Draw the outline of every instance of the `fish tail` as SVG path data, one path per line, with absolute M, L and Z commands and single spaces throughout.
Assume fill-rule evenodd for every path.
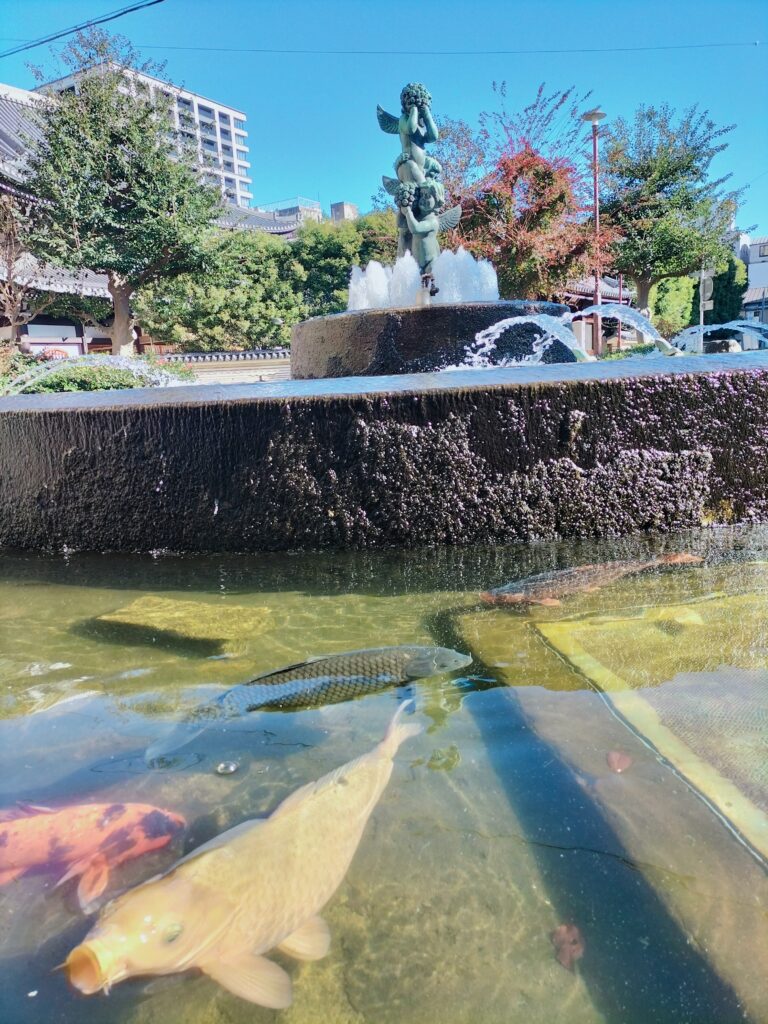
M 412 698 L 400 704 L 390 723 L 381 745 L 389 756 L 393 756 L 404 741 L 419 734 L 424 730 L 422 725 L 415 723 L 402 723 L 401 719 L 404 713 L 415 708 L 415 702 Z

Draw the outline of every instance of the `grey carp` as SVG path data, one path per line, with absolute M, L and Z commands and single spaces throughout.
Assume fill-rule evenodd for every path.
M 556 606 L 561 603 L 561 599 L 579 593 L 595 592 L 623 577 L 667 565 L 697 564 L 703 561 L 701 557 L 685 553 L 666 555 L 641 561 L 618 561 L 586 565 L 534 575 L 482 593 L 480 598 L 484 603 L 494 605 L 517 604 L 536 604 L 546 606 Z
M 200 705 L 175 726 L 170 733 L 160 738 L 148 747 L 144 758 L 148 765 L 173 752 L 201 734 L 211 722 L 235 718 L 256 710 L 291 710 L 343 702 L 414 680 L 461 669 L 471 664 L 472 657 L 447 648 L 403 645 L 348 652 L 315 658 L 260 675 L 248 682 L 228 689 L 213 700 Z

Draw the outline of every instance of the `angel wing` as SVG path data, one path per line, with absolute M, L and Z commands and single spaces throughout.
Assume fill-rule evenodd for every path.
M 386 176 L 382 176 L 382 184 L 387 193 L 394 196 L 400 183 L 398 179 Z
M 389 134 L 399 134 L 399 119 L 388 113 L 379 105 L 377 107 L 377 118 L 381 130 Z
M 462 212 L 461 205 L 456 205 L 439 216 L 439 231 L 452 230 L 458 226 Z

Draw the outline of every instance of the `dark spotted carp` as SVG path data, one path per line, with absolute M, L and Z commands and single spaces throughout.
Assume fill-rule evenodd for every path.
M 164 847 L 185 828 L 185 820 L 179 815 L 150 805 L 118 802 L 110 804 L 88 804 L 69 806 L 58 809 L 27 805 L 3 814 L 0 823 L 0 886 L 24 875 L 47 872 L 60 874 L 57 885 L 79 876 L 77 893 L 80 905 L 84 910 L 106 890 L 111 870 L 123 862 Z
M 260 675 L 248 682 L 229 689 L 213 700 L 197 707 L 168 734 L 155 742 L 146 750 L 145 761 L 151 766 L 160 758 L 180 748 L 202 733 L 212 721 L 235 718 L 256 710 L 293 710 L 343 702 L 411 681 L 464 668 L 471 663 L 472 657 L 447 648 L 404 645 L 356 651 L 320 657 Z
M 481 598 L 484 603 L 495 605 L 522 604 L 536 604 L 544 606 L 558 606 L 562 599 L 576 594 L 595 592 L 625 576 L 636 574 L 655 568 L 672 565 L 696 564 L 702 561 L 701 557 L 685 553 L 666 555 L 641 561 L 617 561 L 598 564 L 590 564 L 534 575 L 482 593 Z

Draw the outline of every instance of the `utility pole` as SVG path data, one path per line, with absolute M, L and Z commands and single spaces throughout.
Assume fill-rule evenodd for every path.
M 601 306 L 601 273 L 599 245 L 599 232 L 600 228 L 599 213 L 599 198 L 598 183 L 599 173 L 598 156 L 598 130 L 599 122 L 607 116 L 598 106 L 582 115 L 581 120 L 592 124 L 593 171 L 593 204 L 595 235 L 594 305 Z M 596 355 L 602 354 L 602 341 L 601 336 L 602 328 L 600 315 L 596 312 L 593 316 L 593 349 Z
M 697 347 L 697 351 L 703 352 L 704 348 L 703 336 L 704 316 L 705 311 L 712 310 L 714 304 L 712 299 L 713 291 L 713 270 L 705 270 L 703 263 L 702 265 L 699 277 L 699 325 L 700 329 Z

